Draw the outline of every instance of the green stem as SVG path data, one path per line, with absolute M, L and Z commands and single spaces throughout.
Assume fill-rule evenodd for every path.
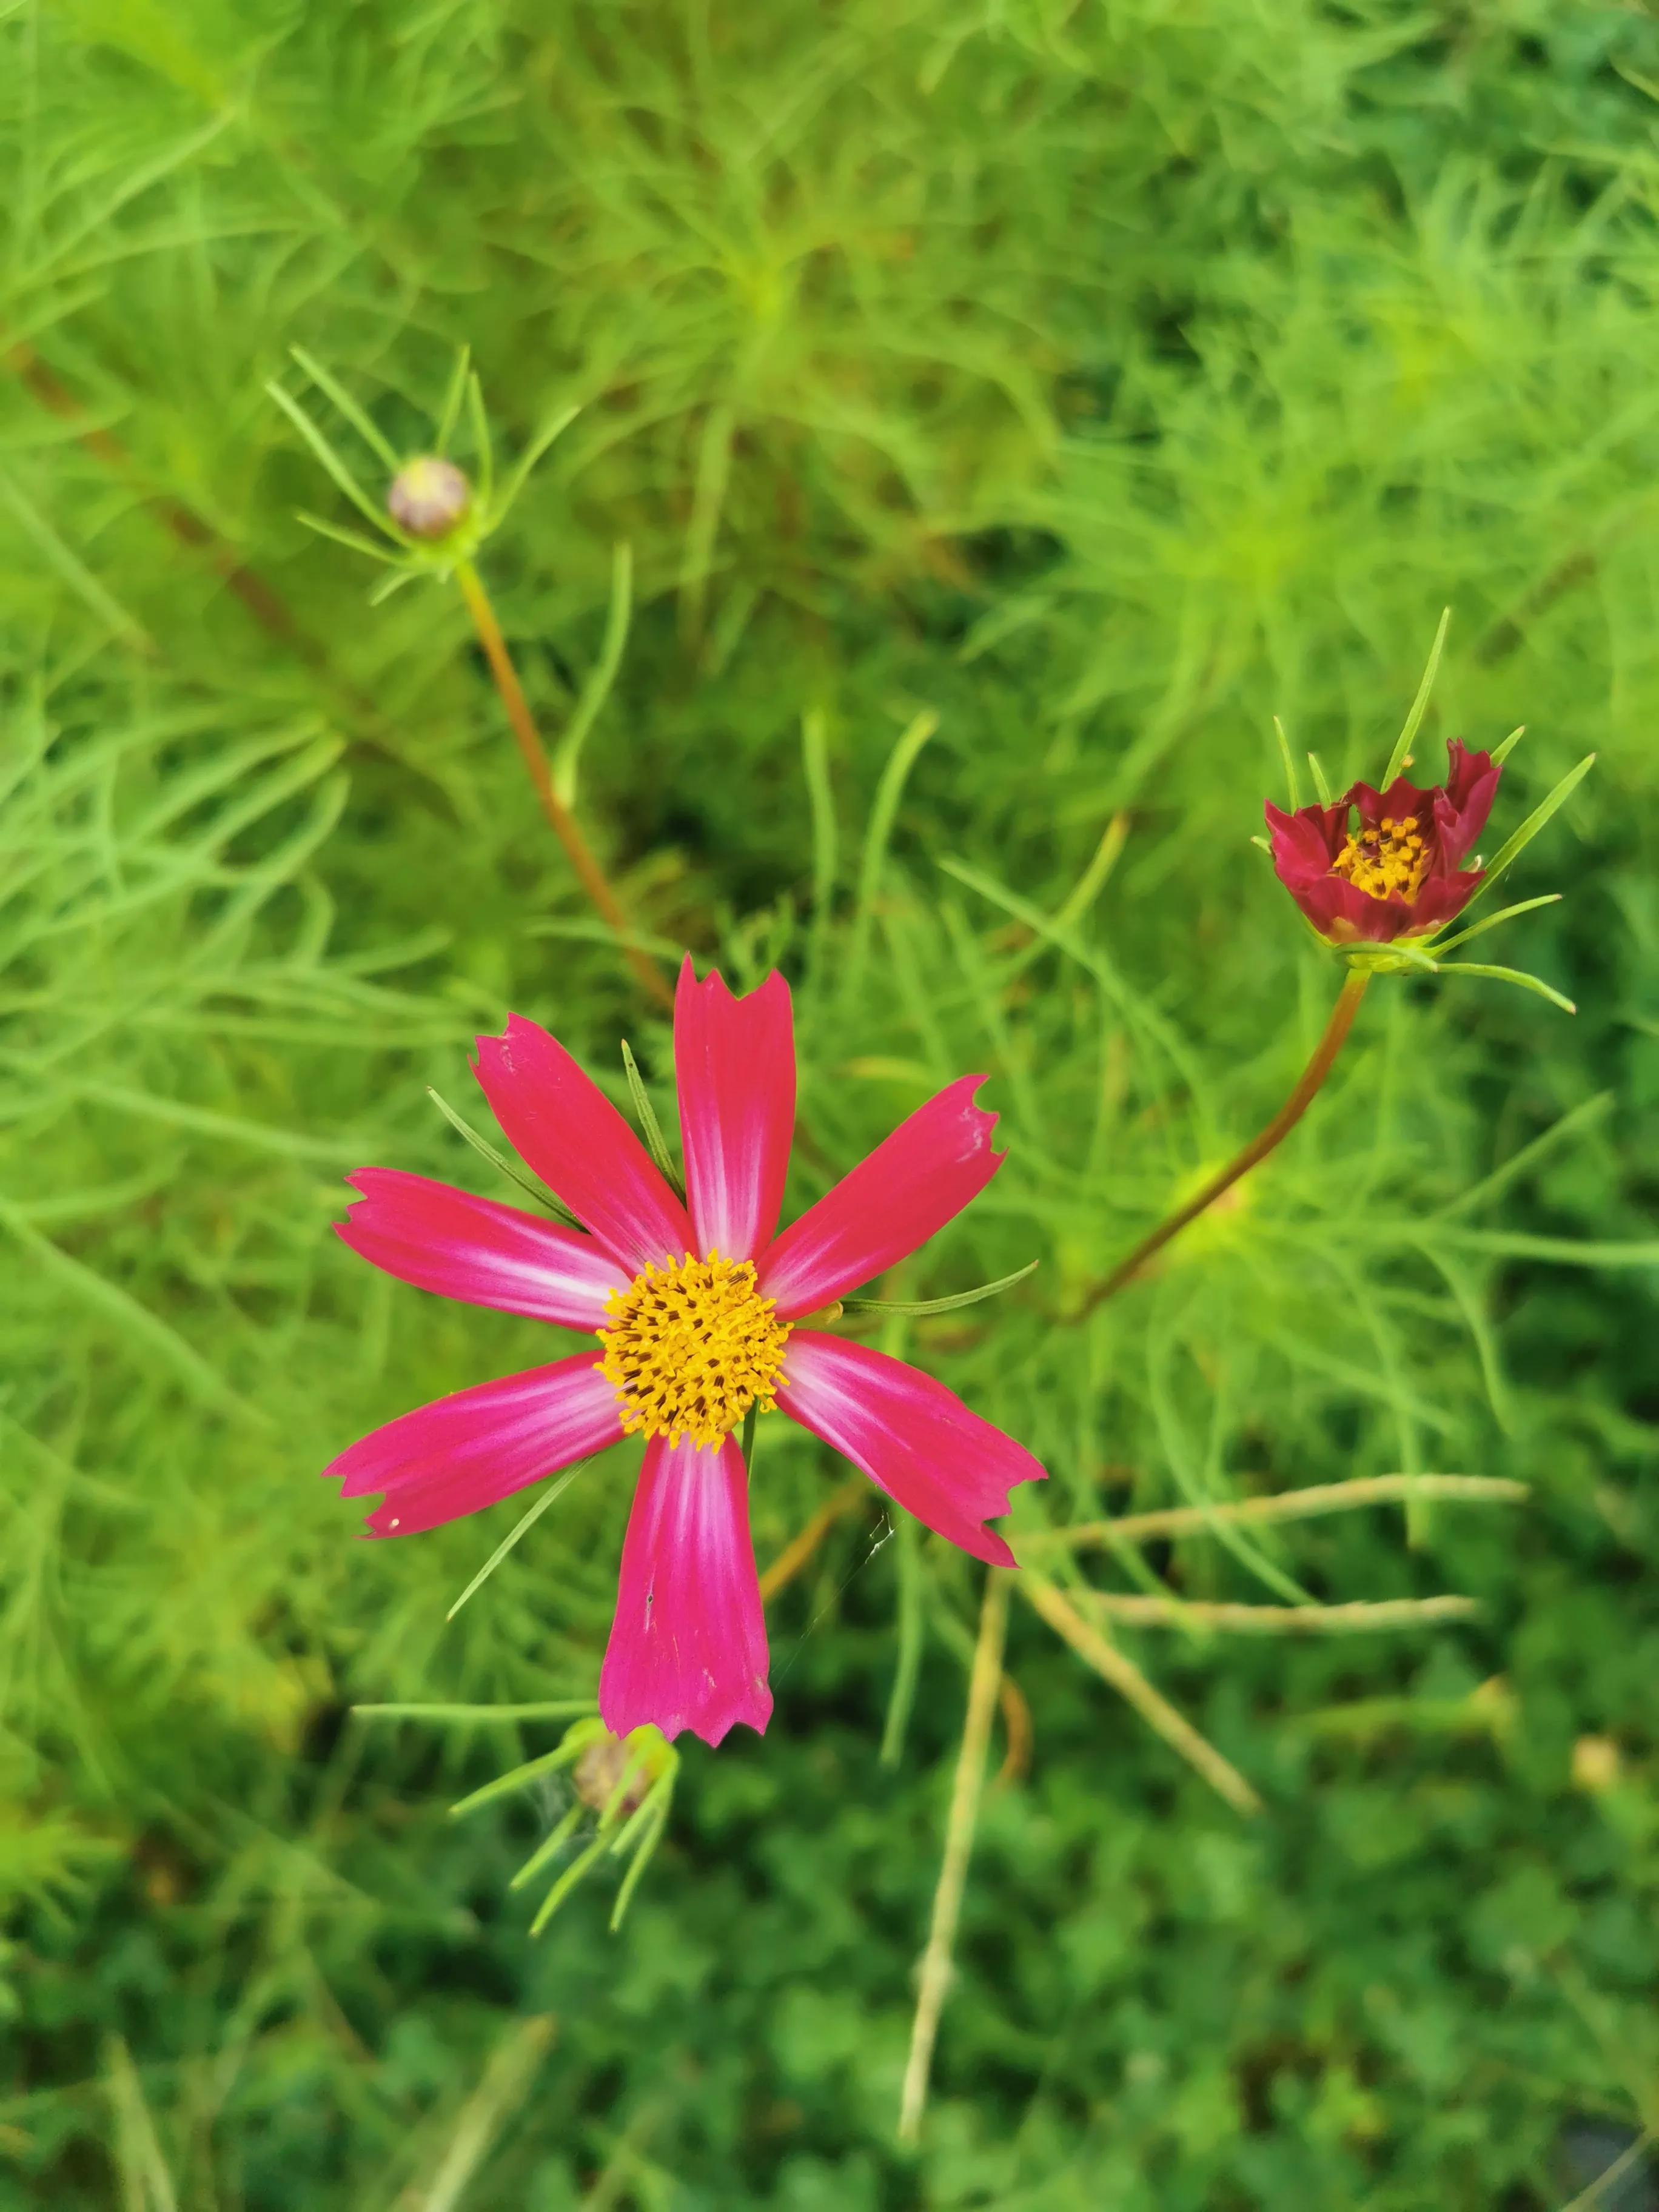
M 1291 1093 L 1273 1119 L 1187 1203 L 1161 1222 L 1107 1277 L 1091 1290 L 1076 1317 L 1083 1318 L 1129 1282 L 1153 1256 L 1277 1146 L 1301 1119 L 1328 1077 L 1349 1033 L 1370 978 L 1368 970 L 1350 969 L 1323 1036 Z

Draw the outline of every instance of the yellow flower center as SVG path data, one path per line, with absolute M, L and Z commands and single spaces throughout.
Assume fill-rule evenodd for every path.
M 776 1319 L 774 1301 L 759 1295 L 752 1262 L 726 1260 L 713 1251 L 706 1260 L 689 1255 L 645 1267 L 626 1291 L 612 1291 L 607 1301 L 608 1325 L 598 1332 L 605 1355 L 597 1365 L 617 1391 L 624 1430 L 710 1447 L 739 1425 L 752 1404 L 772 1412 L 790 1327 Z
M 1377 825 L 1362 830 L 1358 838 L 1351 835 L 1333 863 L 1333 872 L 1343 876 L 1371 897 L 1382 899 L 1395 894 L 1409 905 L 1416 900 L 1431 858 L 1414 815 L 1397 819 L 1384 817 Z

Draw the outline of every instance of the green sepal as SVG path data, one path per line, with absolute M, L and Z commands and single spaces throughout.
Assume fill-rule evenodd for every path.
M 480 1807 L 574 1762 L 592 1735 L 591 1729 L 582 1734 L 584 1724 L 579 1723 L 554 1750 L 540 1755 L 495 1778 L 449 1808 L 451 1818 L 460 1818 Z
M 1347 967 L 1370 974 L 1438 974 L 1438 965 L 1425 950 L 1401 939 L 1383 944 L 1332 947 Z
M 1559 892 L 1539 896 L 1508 907 L 1449 938 L 1435 940 L 1433 950 L 1437 955 L 1478 937 L 1504 921 L 1523 914 L 1560 901 L 1564 895 Z
M 1480 976 L 1507 981 L 1533 992 L 1569 1014 L 1576 1014 L 1576 1005 L 1539 978 L 1526 972 L 1496 965 L 1465 963 L 1447 963 L 1441 966 L 1439 972 L 1443 975 Z
M 432 1086 L 428 1085 L 428 1093 L 448 1121 L 480 1156 L 562 1224 L 580 1231 L 584 1227 L 577 1217 L 556 1196 L 520 1172 L 500 1151 L 476 1132 Z
M 845 1313 L 860 1312 L 916 1317 L 935 1315 L 969 1306 L 1002 1292 L 1030 1275 L 1041 1263 L 1035 1260 L 1012 1274 L 963 1292 L 927 1301 L 887 1301 L 850 1297 L 840 1302 Z
M 621 1048 L 626 1075 L 635 1113 L 652 1159 L 682 1204 L 686 1197 L 684 1178 L 672 1159 L 629 1042 L 623 1039 Z

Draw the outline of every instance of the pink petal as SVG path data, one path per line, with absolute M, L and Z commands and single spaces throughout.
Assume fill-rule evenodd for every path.
M 416 1174 L 368 1167 L 346 1179 L 362 1194 L 336 1232 L 354 1252 L 399 1279 L 442 1296 L 574 1328 L 596 1330 L 604 1322 L 605 1297 L 614 1288 L 626 1288 L 629 1277 L 594 1239 L 520 1209 L 483 1199 Z
M 613 1735 L 653 1723 L 671 1739 L 687 1729 L 714 1746 L 739 1721 L 763 1733 L 773 1707 L 767 1680 L 769 1651 L 748 1516 L 746 1472 L 740 1448 L 731 1437 L 708 1451 L 656 1437 L 648 1442 L 623 1545 L 616 1614 L 600 1675 L 600 1716 Z
M 840 1452 L 912 1516 L 969 1553 L 995 1565 L 1017 1565 L 1006 1542 L 981 1524 L 1007 1512 L 1010 1490 L 1019 1483 L 1046 1479 L 1046 1470 L 1024 1447 L 968 1409 L 954 1394 L 933 1377 L 870 1347 L 814 1331 L 796 1330 L 784 1356 L 787 1382 L 776 1392 L 778 1407 Z
M 353 1444 L 325 1470 L 325 1478 L 341 1480 L 345 1498 L 383 1492 L 386 1500 L 367 1522 L 377 1537 L 420 1533 L 483 1509 L 543 1476 L 619 1442 L 622 1431 L 614 1390 L 586 1352 L 535 1370 L 459 1391 L 398 1418 Z
M 735 999 L 716 970 L 698 984 L 688 955 L 678 979 L 675 1004 L 674 1048 L 689 1206 L 699 1251 L 740 1260 L 756 1257 L 776 1230 L 788 1163 L 795 1109 L 796 1078 L 791 998 L 785 979 L 775 973 L 745 998 Z
M 991 1139 L 997 1116 L 972 1104 L 974 1094 L 987 1078 L 975 1073 L 958 1079 L 913 1114 L 863 1161 L 779 1237 L 757 1264 L 758 1285 L 786 1321 L 813 1311 L 874 1277 L 928 1240 L 982 1191 L 1006 1157 L 993 1151 Z
M 679 1257 L 693 1249 L 690 1224 L 684 1211 L 622 1116 L 567 1052 L 538 1025 L 514 1014 L 502 1038 L 479 1037 L 474 1070 L 501 1126 L 515 1149 L 633 1277 L 647 1265 Z

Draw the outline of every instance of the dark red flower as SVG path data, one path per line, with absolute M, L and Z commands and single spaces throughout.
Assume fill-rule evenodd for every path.
M 1269 802 L 1265 808 L 1276 873 L 1315 928 L 1329 943 L 1343 945 L 1425 937 L 1438 930 L 1462 911 L 1482 879 L 1482 871 L 1461 866 L 1486 824 L 1502 771 L 1486 751 L 1471 754 L 1460 741 L 1452 740 L 1446 784 L 1423 790 L 1401 775 L 1383 793 L 1358 781 L 1331 805 L 1312 805 L 1287 814 Z

